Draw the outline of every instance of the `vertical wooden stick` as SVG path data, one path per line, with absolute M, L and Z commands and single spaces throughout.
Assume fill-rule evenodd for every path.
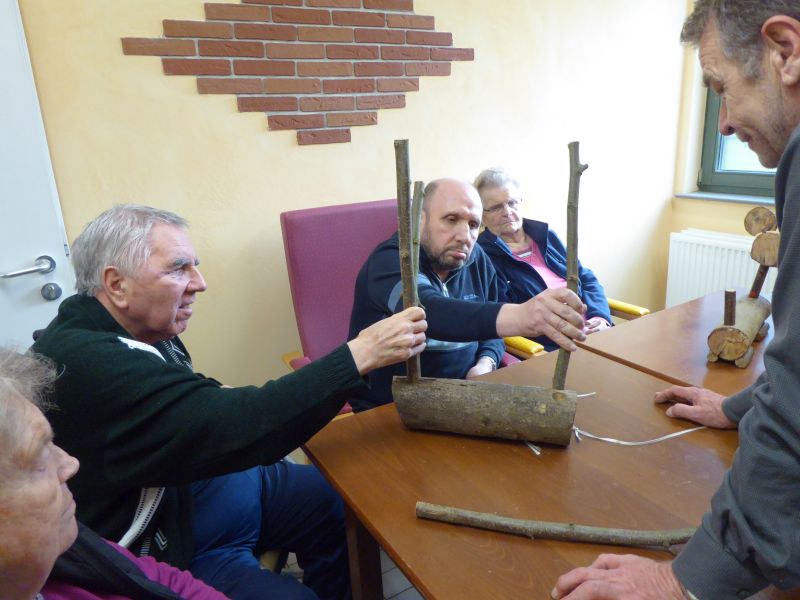
M 759 266 L 749 293 L 749 298 L 755 298 L 759 297 L 762 288 L 765 281 L 769 266 L 763 264 Z
M 578 242 L 578 208 L 580 177 L 589 165 L 579 163 L 579 142 L 572 142 L 568 144 L 570 163 L 570 174 L 567 209 L 567 287 L 577 294 L 578 274 L 578 260 L 577 256 Z M 560 390 L 564 389 L 570 355 L 568 351 L 560 348 L 553 378 L 553 389 Z
M 398 213 L 398 237 L 404 309 L 416 305 L 416 274 L 414 270 L 414 260 L 412 254 L 412 234 L 410 185 L 408 140 L 395 140 L 396 174 Z M 420 366 L 419 355 L 407 360 L 407 374 L 410 382 L 416 382 L 420 375 Z
M 420 233 L 420 232 L 424 185 L 421 181 L 414 182 L 414 188 L 411 206 L 411 240 L 412 272 L 413 280 L 412 289 L 413 301 L 415 306 L 420 306 L 417 284 L 417 277 L 419 273 Z
M 724 316 L 723 325 L 728 326 L 733 326 L 736 321 L 736 292 L 732 289 L 726 289 L 724 295 Z

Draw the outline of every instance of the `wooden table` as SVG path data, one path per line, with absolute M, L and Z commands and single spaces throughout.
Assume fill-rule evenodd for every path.
M 630 321 L 588 336 L 579 346 L 675 384 L 704 387 L 727 396 L 739 391 L 752 384 L 764 370 L 763 357 L 765 348 L 773 336 L 772 318 L 767 319 L 770 327 L 767 337 L 754 345 L 754 355 L 747 368 L 741 369 L 730 363 L 722 362 L 708 363 L 706 358 L 708 351 L 707 338 L 710 331 L 722 321 L 724 309 L 723 302 L 724 293 L 720 291 L 683 304 Z M 739 291 L 738 298 L 746 292 Z
M 381 597 L 377 541 L 427 600 L 478 599 L 547 599 L 557 577 L 573 567 L 589 564 L 600 552 L 629 552 L 626 548 L 536 540 L 416 519 L 414 505 L 419 500 L 521 518 L 573 522 L 599 526 L 638 528 L 676 528 L 698 525 L 737 445 L 737 432 L 704 430 L 652 446 L 624 447 L 587 439 L 566 448 L 544 447 L 541 456 L 535 456 L 523 443 L 408 430 L 401 424 L 393 404 L 332 422 L 306 445 L 307 454 L 345 499 L 355 599 L 375 600 Z M 665 388 L 665 381 L 580 349 L 573 354 L 566 386 L 581 392 L 597 392 L 594 397 L 580 399 L 575 424 L 592 433 L 625 439 L 648 439 L 686 428 L 686 423 L 670 419 L 652 401 L 653 392 Z M 556 356 L 555 352 L 497 371 L 486 378 L 501 382 L 549 385 Z M 670 558 L 666 552 L 636 550 L 637 554 L 659 559 Z M 800 598 L 772 592 L 762 598 Z

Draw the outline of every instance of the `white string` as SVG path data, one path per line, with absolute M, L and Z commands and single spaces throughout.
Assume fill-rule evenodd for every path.
M 578 442 L 582 441 L 582 436 L 593 439 L 609 443 L 627 446 L 641 446 L 653 444 L 675 438 L 706 428 L 705 426 L 701 426 L 683 430 L 662 436 L 654 439 L 642 441 L 627 441 L 611 438 L 598 436 L 585 431 L 573 425 L 573 431 Z
M 532 450 L 534 454 L 538 456 L 541 455 L 542 450 L 541 449 L 541 448 L 535 445 L 528 441 L 525 441 L 525 444 Z
M 596 394 L 596 392 L 588 392 L 590 393 L 578 394 L 575 396 L 578 398 L 582 398 L 595 396 Z

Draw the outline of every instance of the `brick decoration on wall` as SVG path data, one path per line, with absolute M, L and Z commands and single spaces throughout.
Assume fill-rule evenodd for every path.
M 406 92 L 419 90 L 419 76 L 450 76 L 452 60 L 474 60 L 474 49 L 453 47 L 452 33 L 434 31 L 434 17 L 413 14 L 413 0 L 242 0 L 241 4 L 205 3 L 206 21 L 163 20 L 164 38 L 121 38 L 124 55 L 161 56 L 165 75 L 196 75 L 199 94 L 235 94 L 240 112 L 266 112 L 269 130 L 296 130 L 299 145 L 350 142 L 350 127 L 377 124 L 379 109 L 404 108 Z

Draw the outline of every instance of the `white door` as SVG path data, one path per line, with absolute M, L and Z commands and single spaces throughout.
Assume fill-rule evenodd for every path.
M 59 302 L 74 292 L 74 276 L 69 259 L 69 251 L 23 28 L 16 0 L 0 0 L 0 71 L 4 79 L 0 96 L 0 344 L 27 348 L 32 342 L 32 332 L 45 326 L 55 315 Z M 48 272 L 36 272 L 10 276 L 36 267 L 43 271 L 53 262 L 55 267 Z

